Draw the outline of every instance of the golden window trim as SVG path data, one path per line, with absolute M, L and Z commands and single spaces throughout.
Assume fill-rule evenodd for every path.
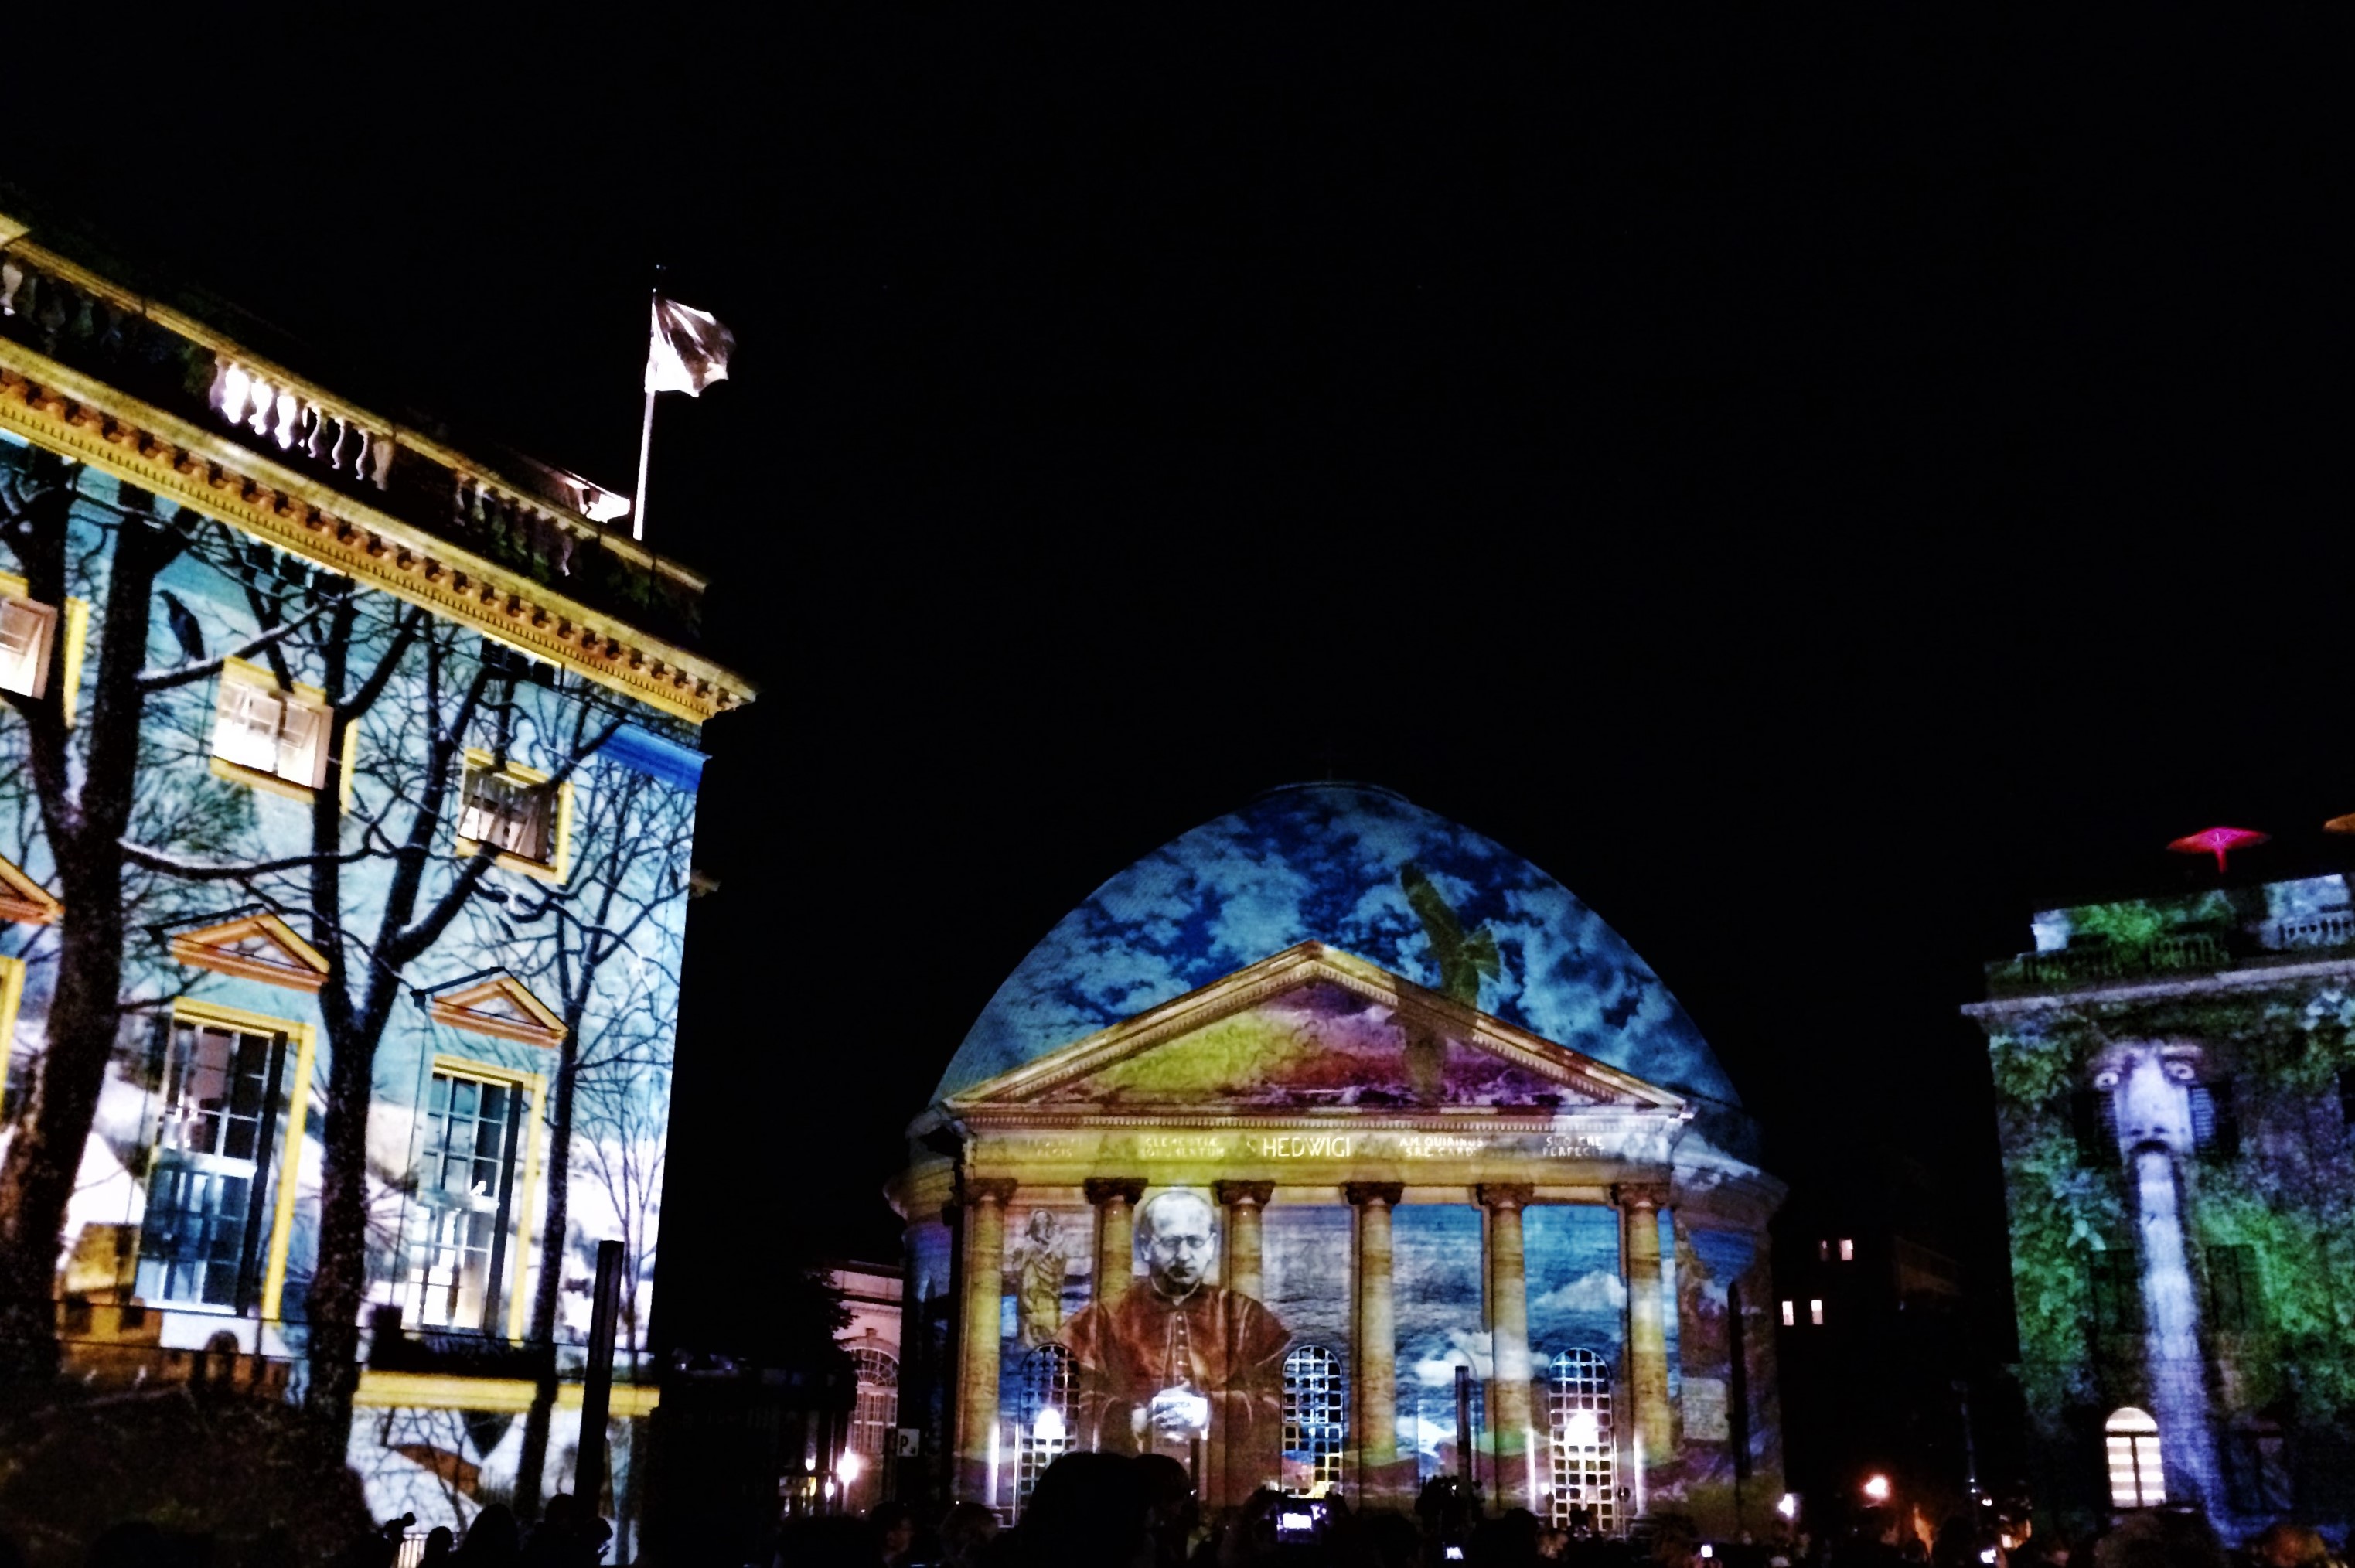
M 0 955 L 0 1112 L 5 1112 L 7 1071 L 12 1060 L 16 1029 L 27 966 L 20 957 Z
M 551 857 L 539 861 L 453 830 L 453 855 L 464 859 L 488 852 L 497 867 L 556 885 L 562 885 L 568 878 L 574 783 L 569 778 L 556 784 L 555 810 L 550 837 Z M 487 771 L 503 779 L 527 787 L 549 784 L 551 774 L 510 762 L 499 763 L 486 749 L 470 747 L 464 751 L 462 763 L 460 819 L 464 813 L 464 781 L 468 771 Z
M 435 1051 L 430 1057 L 425 1081 L 429 1086 L 432 1074 L 444 1072 L 503 1085 L 524 1092 L 527 1097 L 527 1133 L 523 1175 L 516 1192 L 511 1281 L 506 1282 L 507 1339 L 520 1345 L 527 1330 L 527 1304 L 522 1288 L 528 1266 L 539 1245 L 535 1228 L 542 1153 L 542 1130 L 548 1079 L 546 1074 Z M 411 1153 L 411 1173 L 416 1169 L 417 1155 Z M 417 1115 L 421 1129 L 423 1122 L 422 1104 Z
M 27 578 L 0 571 L 0 600 L 12 599 L 37 606 L 52 616 L 50 637 L 63 645 L 59 701 L 63 721 L 69 729 L 77 723 L 79 690 L 87 645 L 90 603 L 85 597 L 69 595 L 61 607 L 33 598 Z
M 278 1181 L 259 1301 L 259 1319 L 268 1323 L 280 1318 L 293 1230 L 310 1090 L 316 1056 L 316 1030 L 312 1024 L 205 1000 L 180 997 L 170 1003 L 169 1020 L 283 1037 L 294 1047 L 292 1082 L 285 1098 L 283 1136 L 273 1154 Z
M 358 720 L 348 720 L 338 728 L 331 725 L 335 711 L 323 688 L 298 680 L 287 687 L 270 667 L 240 657 L 224 656 L 215 695 L 214 738 L 208 744 L 216 743 L 223 716 L 222 700 L 227 688 L 233 684 L 261 690 L 280 700 L 294 700 L 320 713 L 323 728 L 321 745 L 330 745 L 330 753 L 319 763 L 320 785 L 309 785 L 208 752 L 210 773 L 224 781 L 305 804 L 312 803 L 332 770 L 337 779 L 339 809 L 347 815 L 353 806 Z

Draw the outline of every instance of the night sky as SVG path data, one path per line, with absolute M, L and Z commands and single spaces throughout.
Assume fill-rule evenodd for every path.
M 386 411 L 421 407 L 625 489 L 634 472 L 649 270 L 738 333 L 734 380 L 660 410 L 649 515 L 654 543 L 715 574 L 709 617 L 761 701 L 716 723 L 698 860 L 723 884 L 693 920 L 657 1331 L 685 1341 L 743 1339 L 775 1271 L 802 1257 L 894 1254 L 880 1189 L 911 1118 L 996 982 L 1061 913 L 1140 853 L 1281 782 L 1332 776 L 1382 783 L 1528 855 L 1609 919 L 1680 996 L 1767 1129 L 1770 1168 L 1808 1185 L 1853 1176 L 1875 1132 L 1898 1135 L 1966 1200 L 1976 1280 L 2004 1288 L 1991 1099 L 1977 1031 L 1955 1013 L 2041 904 L 2212 880 L 2165 841 L 2218 821 L 2275 832 L 2236 877 L 2335 869 L 2355 857 L 2318 824 L 2350 809 L 2346 171 L 2332 42 L 2259 16 L 2094 22 L 1818 13 L 1524 33 L 1177 20 L 1154 32 L 862 8 L 730 25 L 675 9 L 600 35 L 491 36 L 474 24 L 234 24 L 12 49 L 0 181 L 92 225 L 161 276 L 213 288 L 303 344 L 295 367 Z

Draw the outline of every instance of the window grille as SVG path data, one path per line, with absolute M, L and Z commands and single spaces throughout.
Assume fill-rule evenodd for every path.
M 0 598 L 0 688 L 37 699 L 44 696 L 57 613 L 51 607 L 26 598 Z
M 2158 1427 L 2149 1413 L 2134 1407 L 2122 1407 L 2105 1424 L 2105 1435 L 2113 1506 L 2122 1508 L 2156 1506 L 2166 1502 Z
M 235 1307 L 252 1262 L 254 1232 L 260 1224 L 261 1168 L 267 1162 L 275 1115 L 278 1040 L 274 1036 L 175 1019 L 165 1039 L 155 1163 L 149 1175 L 146 1209 L 142 1224 L 135 1289 L 145 1299 Z
M 1616 1535 L 1619 1525 L 1615 1496 L 1615 1435 L 1613 1424 L 1613 1394 L 1610 1363 L 1597 1351 L 1580 1348 L 1555 1355 L 1549 1364 L 1549 1421 L 1551 1488 L 1549 1513 L 1555 1528 L 1568 1528 L 1573 1508 L 1589 1509 L 1593 1528 L 1599 1534 Z
M 536 862 L 546 863 L 553 860 L 554 787 L 528 782 L 490 767 L 469 763 L 464 775 L 462 808 L 456 831 L 460 836 Z
M 856 1395 L 850 1436 L 852 1448 L 861 1456 L 868 1474 L 880 1477 L 881 1467 L 893 1453 L 897 1413 L 897 1362 L 890 1355 L 869 1347 L 858 1347 L 850 1351 L 856 1373 Z
M 1288 1469 L 1296 1466 L 1308 1489 L 1321 1484 L 1338 1487 L 1342 1479 L 1347 1428 L 1345 1386 L 1337 1356 L 1324 1347 L 1305 1344 L 1287 1353 L 1283 1371 L 1284 1456 Z
M 417 1321 L 427 1326 L 479 1330 L 495 1326 L 509 1225 L 516 1148 L 521 1138 L 526 1095 L 519 1087 L 439 1071 L 432 1074 L 416 1182 L 423 1229 L 410 1253 L 410 1277 Z
M 1039 1477 L 1054 1460 L 1075 1446 L 1073 1429 L 1073 1362 L 1070 1352 L 1061 1346 L 1050 1344 L 1034 1349 L 1024 1358 L 1020 1372 L 1019 1430 L 1017 1442 L 1018 1456 L 1016 1507 L 1018 1515 L 1035 1488 Z
M 212 744 L 212 754 L 229 763 L 307 788 L 317 788 L 325 780 L 326 713 L 317 703 L 281 693 L 230 671 L 221 680 Z

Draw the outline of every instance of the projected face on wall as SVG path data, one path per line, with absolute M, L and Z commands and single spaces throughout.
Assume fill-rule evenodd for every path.
M 1211 1206 L 1196 1193 L 1181 1190 L 1160 1194 L 1143 1207 L 1138 1218 L 1138 1243 L 1154 1289 L 1169 1301 L 1181 1301 L 1200 1285 L 1217 1258 L 1217 1240 Z
M 1150 1197 L 1138 1210 L 1135 1247 L 1146 1274 L 1111 1302 L 1100 1300 L 1074 1315 L 1060 1338 L 1082 1370 L 1082 1441 L 1114 1452 L 1164 1452 L 1185 1459 L 1199 1444 L 1209 1477 L 1234 1477 L 1241 1494 L 1277 1473 L 1282 1431 L 1282 1369 L 1290 1337 L 1284 1324 L 1259 1301 L 1209 1281 L 1219 1257 L 1218 1217 L 1206 1196 L 1175 1188 Z M 1221 1482 L 1205 1487 L 1207 1496 L 1227 1496 Z

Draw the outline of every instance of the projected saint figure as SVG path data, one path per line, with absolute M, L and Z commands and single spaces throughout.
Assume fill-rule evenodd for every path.
M 1030 1213 L 1026 1238 L 1018 1244 L 1014 1260 L 1018 1344 L 1030 1349 L 1055 1339 L 1061 1326 L 1061 1296 L 1071 1254 L 1061 1236 L 1058 1217 L 1050 1210 L 1039 1209 Z
M 1283 1324 L 1260 1302 L 1208 1282 L 1218 1247 L 1213 1210 L 1199 1193 L 1169 1189 L 1146 1201 L 1137 1215 L 1136 1243 L 1149 1275 L 1111 1305 L 1092 1305 L 1074 1316 L 1061 1337 L 1082 1370 L 1082 1442 L 1115 1453 L 1163 1452 L 1187 1461 L 1197 1439 L 1203 1443 L 1205 1497 L 1232 1501 L 1278 1473 L 1282 1435 L 1282 1369 L 1289 1337 Z

